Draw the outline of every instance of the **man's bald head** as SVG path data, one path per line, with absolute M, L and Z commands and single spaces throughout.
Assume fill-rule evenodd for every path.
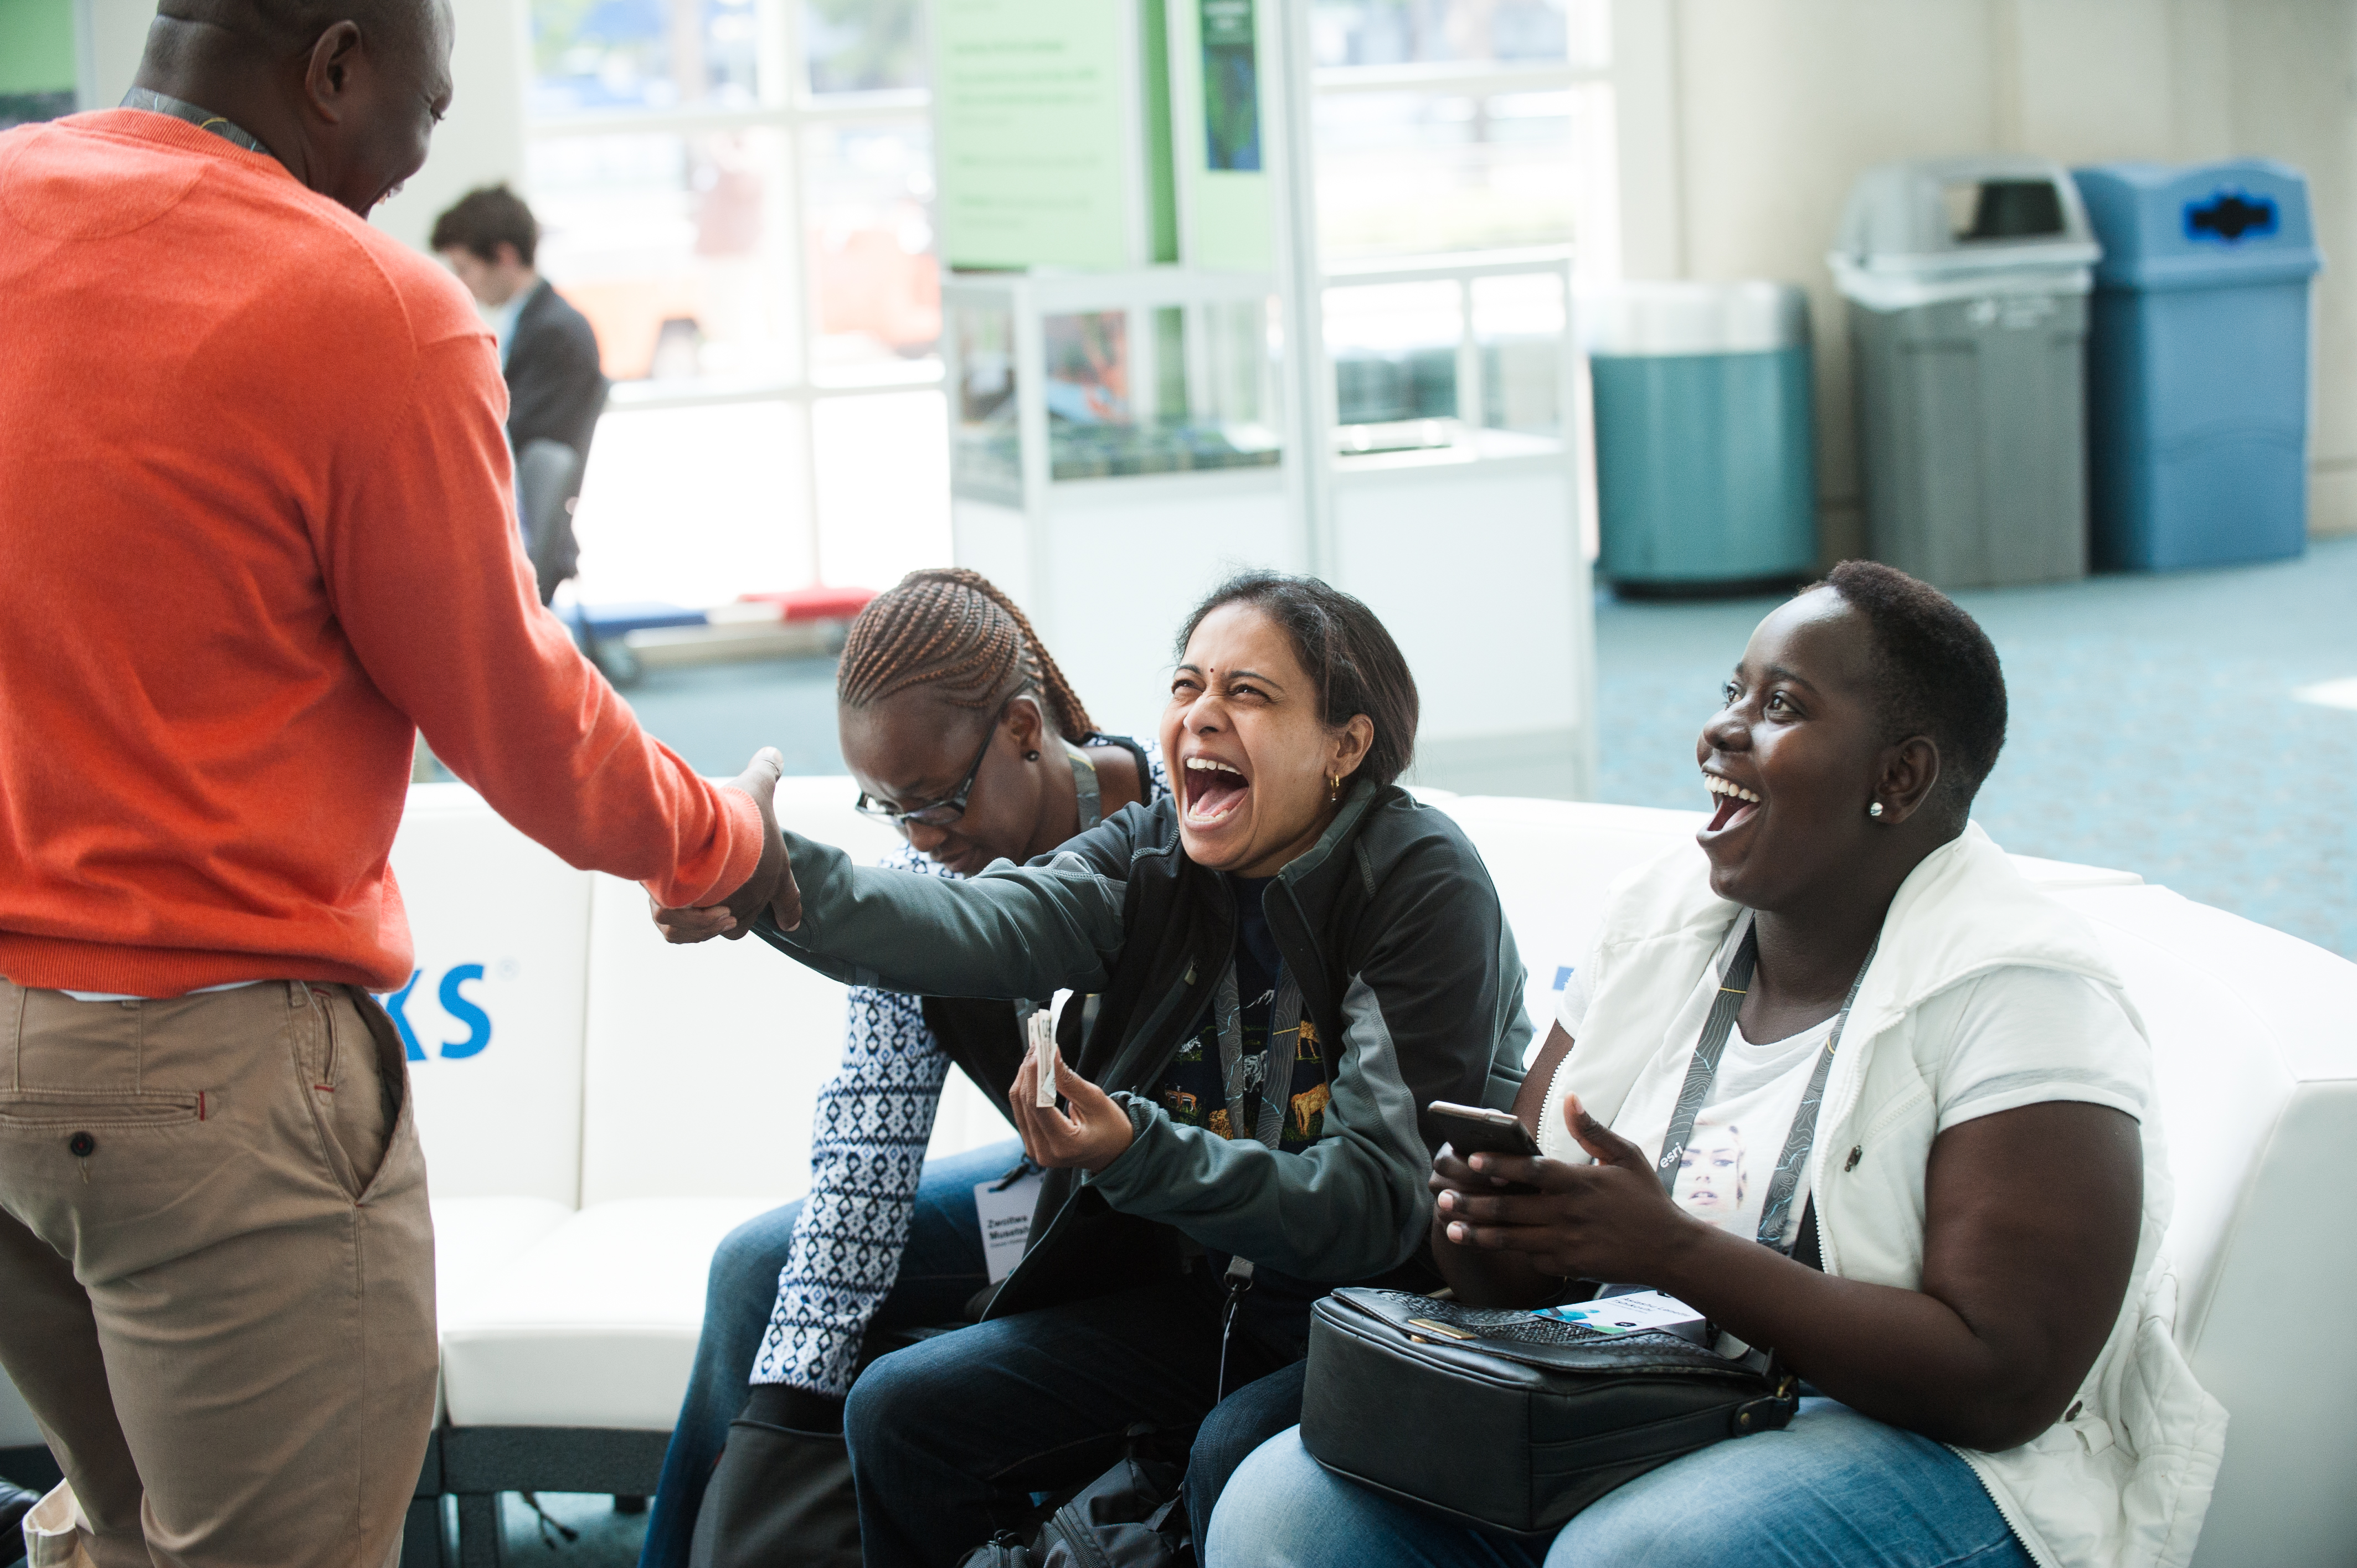
M 161 0 L 135 85 L 217 113 L 256 138 L 305 185 L 364 216 L 424 164 L 434 126 L 452 101 L 450 0 Z
M 162 0 L 157 11 L 158 19 L 202 26 L 252 40 L 274 54 L 309 48 L 334 23 L 349 20 L 388 43 L 410 48 L 432 37 L 441 0 Z

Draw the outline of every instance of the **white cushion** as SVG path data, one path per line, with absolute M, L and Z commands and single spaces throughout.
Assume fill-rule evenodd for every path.
M 2357 1032 L 2347 1008 L 2357 993 L 2357 965 L 2284 934 L 2158 888 L 2103 888 L 2061 894 L 2103 932 L 2150 1033 L 2176 1194 L 2170 1245 L 2181 1278 L 2178 1337 L 2203 1385 L 2230 1412 L 2226 1452 L 2195 1562 L 2203 1568 L 2247 1563 L 2346 1561 L 2357 1543 L 2357 1491 L 2342 1483 L 2346 1455 L 2357 1448 L 2357 1403 L 2341 1349 L 2357 1339 L 2357 1249 L 2348 1245 L 2343 1217 L 2352 1149 L 2357 1149 Z
M 572 1209 L 544 1197 L 435 1197 L 430 1204 L 435 1232 L 436 1290 L 437 1334 L 456 1317 L 462 1317 L 488 1294 L 490 1286 L 534 1244 L 571 1217 Z M 440 1425 L 447 1416 L 446 1388 L 437 1377 L 435 1422 Z
M 544 1197 L 436 1197 L 431 1204 L 436 1246 L 436 1294 L 438 1321 L 443 1325 L 468 1319 L 490 1294 L 497 1284 L 534 1245 L 573 1218 L 574 1210 Z
M 717 1244 L 733 1228 L 777 1205 L 778 1198 L 625 1199 L 592 1207 L 568 1219 L 532 1245 L 443 1324 L 443 1376 L 449 1422 L 456 1426 L 519 1425 L 669 1430 L 677 1413 L 700 1331 L 709 1262 Z
M 416 944 L 416 976 L 404 997 L 390 998 L 415 1040 L 410 1065 L 420 1134 L 437 1197 L 530 1195 L 570 1208 L 578 1201 L 581 1122 L 581 1034 L 590 879 L 510 826 L 463 784 L 414 786 L 391 858 Z

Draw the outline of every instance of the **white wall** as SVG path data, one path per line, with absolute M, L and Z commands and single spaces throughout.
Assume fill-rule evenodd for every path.
M 504 179 L 521 186 L 523 173 L 524 90 L 528 45 L 524 7 L 506 0 L 465 0 L 454 5 L 457 30 L 453 65 L 456 91 L 452 110 L 436 134 L 429 160 L 404 190 L 381 209 L 373 220 L 387 231 L 422 249 L 436 215 L 474 185 Z M 96 104 L 107 107 L 118 103 L 131 84 L 156 8 L 155 0 L 87 0 Z
M 89 72 L 94 91 L 94 107 L 110 107 L 119 103 L 130 87 L 141 54 L 149 24 L 157 10 L 153 0 L 84 0 L 88 17 L 88 36 L 92 57 Z
M 1615 0 L 1625 276 L 1793 280 L 1811 289 L 1816 332 L 1824 550 L 1829 562 L 1862 542 L 1847 348 L 1841 308 L 1824 262 L 1848 185 L 1862 168 L 1889 159 L 1996 149 L 2035 152 L 2072 164 L 2135 157 L 2178 162 L 2255 154 L 2282 158 L 2308 172 L 2329 271 L 2320 288 L 2313 527 L 2319 532 L 2357 532 L 2357 295 L 2344 271 L 2357 265 L 2357 5 L 2330 0 Z

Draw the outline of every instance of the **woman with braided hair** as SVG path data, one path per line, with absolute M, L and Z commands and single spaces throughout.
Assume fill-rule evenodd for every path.
M 1461 830 L 1397 784 L 1413 754 L 1419 699 L 1397 644 L 1366 605 L 1317 579 L 1249 572 L 1214 589 L 1182 628 L 1160 737 L 1177 793 L 1126 809 L 1026 865 L 996 864 L 957 881 L 855 866 L 840 851 L 787 834 L 796 887 L 752 921 L 764 941 L 820 972 L 901 992 L 1011 999 L 1070 991 L 1089 1001 L 1061 1009 L 1052 1059 L 1028 1058 L 1016 1076 L 1010 1106 L 1029 1156 L 1046 1169 L 1023 1255 L 973 1323 L 880 1357 L 859 1376 L 843 1410 L 865 1568 L 946 1568 L 995 1534 L 1037 1520 L 1036 1498 L 1067 1493 L 1139 1448 L 1187 1456 L 1184 1516 L 1200 1531 L 1229 1475 L 1255 1447 L 1299 1421 L 1310 1305 L 1336 1284 L 1437 1284 L 1426 1262 L 1433 1101 L 1505 1107 L 1514 1097 L 1531 1030 L 1522 1006 L 1524 973 L 1489 875 Z M 663 909 L 655 917 L 672 940 L 698 940 L 736 929 L 727 910 Z
M 842 1429 L 843 1403 L 863 1356 L 900 1341 L 895 1331 L 958 1322 L 987 1280 L 974 1192 L 1026 1167 L 1016 1140 L 929 1164 L 923 1160 L 944 1079 L 955 1064 L 1003 1107 L 1023 1049 L 1014 1005 L 854 988 L 849 994 L 844 1065 L 817 1095 L 810 1196 L 741 1226 L 715 1252 L 694 1371 L 672 1439 L 640 1557 L 641 1568 L 784 1561 L 856 1565 L 860 1557 Z M 1000 859 L 1020 862 L 1046 853 L 1125 807 L 1168 792 L 1156 749 L 1102 734 L 1018 607 L 980 574 L 954 568 L 914 571 L 854 620 L 837 671 L 839 740 L 865 812 L 893 823 L 906 842 L 880 863 L 899 872 L 958 879 Z

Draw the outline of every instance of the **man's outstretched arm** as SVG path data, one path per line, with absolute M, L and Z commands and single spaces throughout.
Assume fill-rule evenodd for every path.
M 486 339 L 471 335 L 446 338 L 420 351 L 402 416 L 382 432 L 361 483 L 346 487 L 319 527 L 329 596 L 362 665 L 389 701 L 421 728 L 437 757 L 511 823 L 573 865 L 637 879 L 666 905 L 726 904 L 748 914 L 776 896 L 785 866 L 769 801 L 780 763 L 758 758 L 733 788 L 712 785 L 640 728 L 630 708 L 578 651 L 561 622 L 542 607 L 513 519 L 509 461 L 501 428 L 506 396 Z

